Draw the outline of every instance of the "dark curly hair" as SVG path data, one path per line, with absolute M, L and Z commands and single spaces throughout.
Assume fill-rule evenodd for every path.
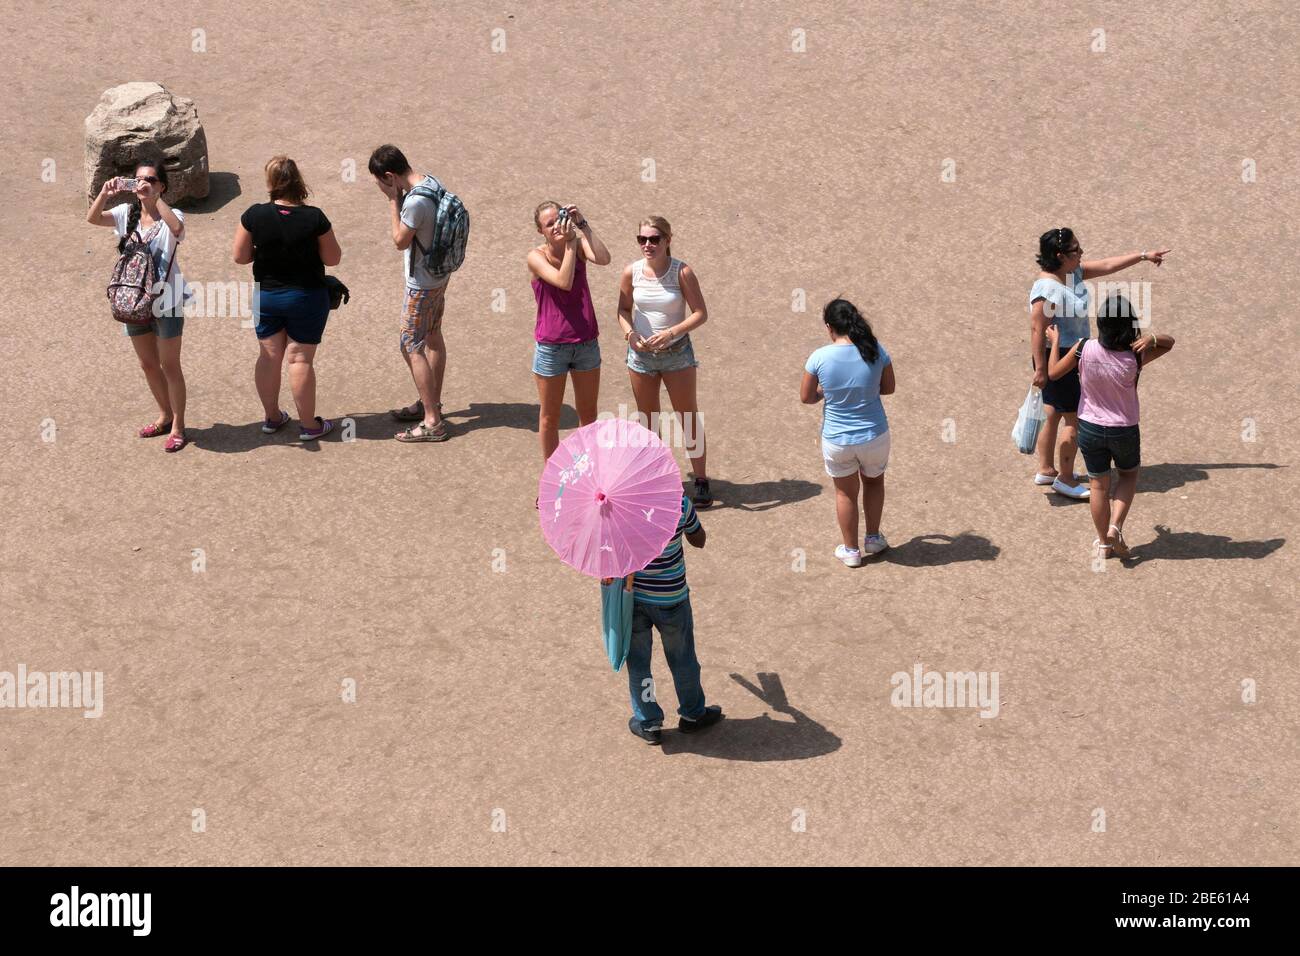
M 1073 247 L 1076 241 L 1075 236 L 1071 229 L 1064 227 L 1050 229 L 1039 237 L 1039 252 L 1036 258 L 1037 263 L 1045 272 L 1057 272 L 1061 267 L 1062 254 Z
M 140 168 L 147 167 L 152 168 L 156 171 L 160 187 L 159 195 L 165 193 L 169 185 L 168 177 L 163 158 L 159 155 L 153 154 L 143 154 L 138 156 L 132 167 L 132 172 L 136 173 Z M 119 240 L 118 249 L 119 253 L 124 251 L 128 239 L 137 228 L 141 217 L 141 202 L 133 197 L 130 203 L 131 207 L 128 214 L 127 224 L 124 236 Z

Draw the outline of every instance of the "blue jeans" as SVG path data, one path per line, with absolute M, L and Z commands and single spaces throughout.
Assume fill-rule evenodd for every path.
M 652 644 L 652 626 L 659 632 L 679 703 L 678 715 L 689 718 L 698 718 L 705 712 L 705 698 L 700 681 L 700 667 L 694 647 L 692 610 L 689 597 L 673 606 L 663 606 L 634 601 L 632 632 L 626 663 L 633 714 L 645 730 L 662 727 L 664 714 L 655 697 L 651 668 Z

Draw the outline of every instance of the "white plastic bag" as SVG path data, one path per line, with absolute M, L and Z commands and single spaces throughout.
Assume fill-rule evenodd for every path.
M 1011 436 L 1021 454 L 1034 454 L 1041 425 L 1046 417 L 1041 389 L 1031 386 L 1020 410 Z

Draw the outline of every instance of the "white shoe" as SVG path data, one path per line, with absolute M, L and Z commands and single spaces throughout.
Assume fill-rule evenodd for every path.
M 861 553 L 856 549 L 850 549 L 841 544 L 837 546 L 834 553 L 836 558 L 840 560 L 847 566 L 853 568 L 860 567 L 862 562 Z
M 886 550 L 889 546 L 884 534 L 877 534 L 875 535 L 867 535 L 864 539 L 863 546 L 863 550 L 866 554 L 871 555 L 878 554 Z
M 1060 480 L 1059 476 L 1051 485 L 1052 490 L 1057 493 L 1070 498 L 1086 500 L 1090 498 L 1090 489 L 1083 485 L 1069 485 Z
M 1045 475 L 1041 473 L 1036 473 L 1034 477 L 1034 484 L 1039 486 L 1050 485 L 1057 480 L 1058 475 Z

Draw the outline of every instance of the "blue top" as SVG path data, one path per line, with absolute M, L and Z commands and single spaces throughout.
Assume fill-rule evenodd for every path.
M 822 438 L 837 445 L 855 445 L 870 441 L 889 431 L 880 392 L 880 382 L 884 367 L 892 362 L 884 346 L 878 343 L 879 353 L 876 362 L 867 364 L 854 344 L 832 344 L 814 350 L 805 367 L 806 371 L 816 376 L 824 394 Z
M 682 540 L 682 535 L 694 533 L 702 527 L 690 498 L 683 496 L 679 521 L 674 535 L 661 554 L 644 569 L 635 573 L 633 584 L 634 601 L 642 603 L 671 606 L 686 600 L 688 596 Z
M 1054 323 L 1060 331 L 1059 343 L 1063 354 L 1066 347 L 1089 337 L 1089 290 L 1083 280 L 1083 270 L 1080 266 L 1069 276 L 1070 285 L 1063 285 L 1052 278 L 1041 277 L 1034 282 L 1029 295 L 1029 306 L 1032 311 L 1033 302 L 1044 299 L 1044 313 L 1049 325 Z

